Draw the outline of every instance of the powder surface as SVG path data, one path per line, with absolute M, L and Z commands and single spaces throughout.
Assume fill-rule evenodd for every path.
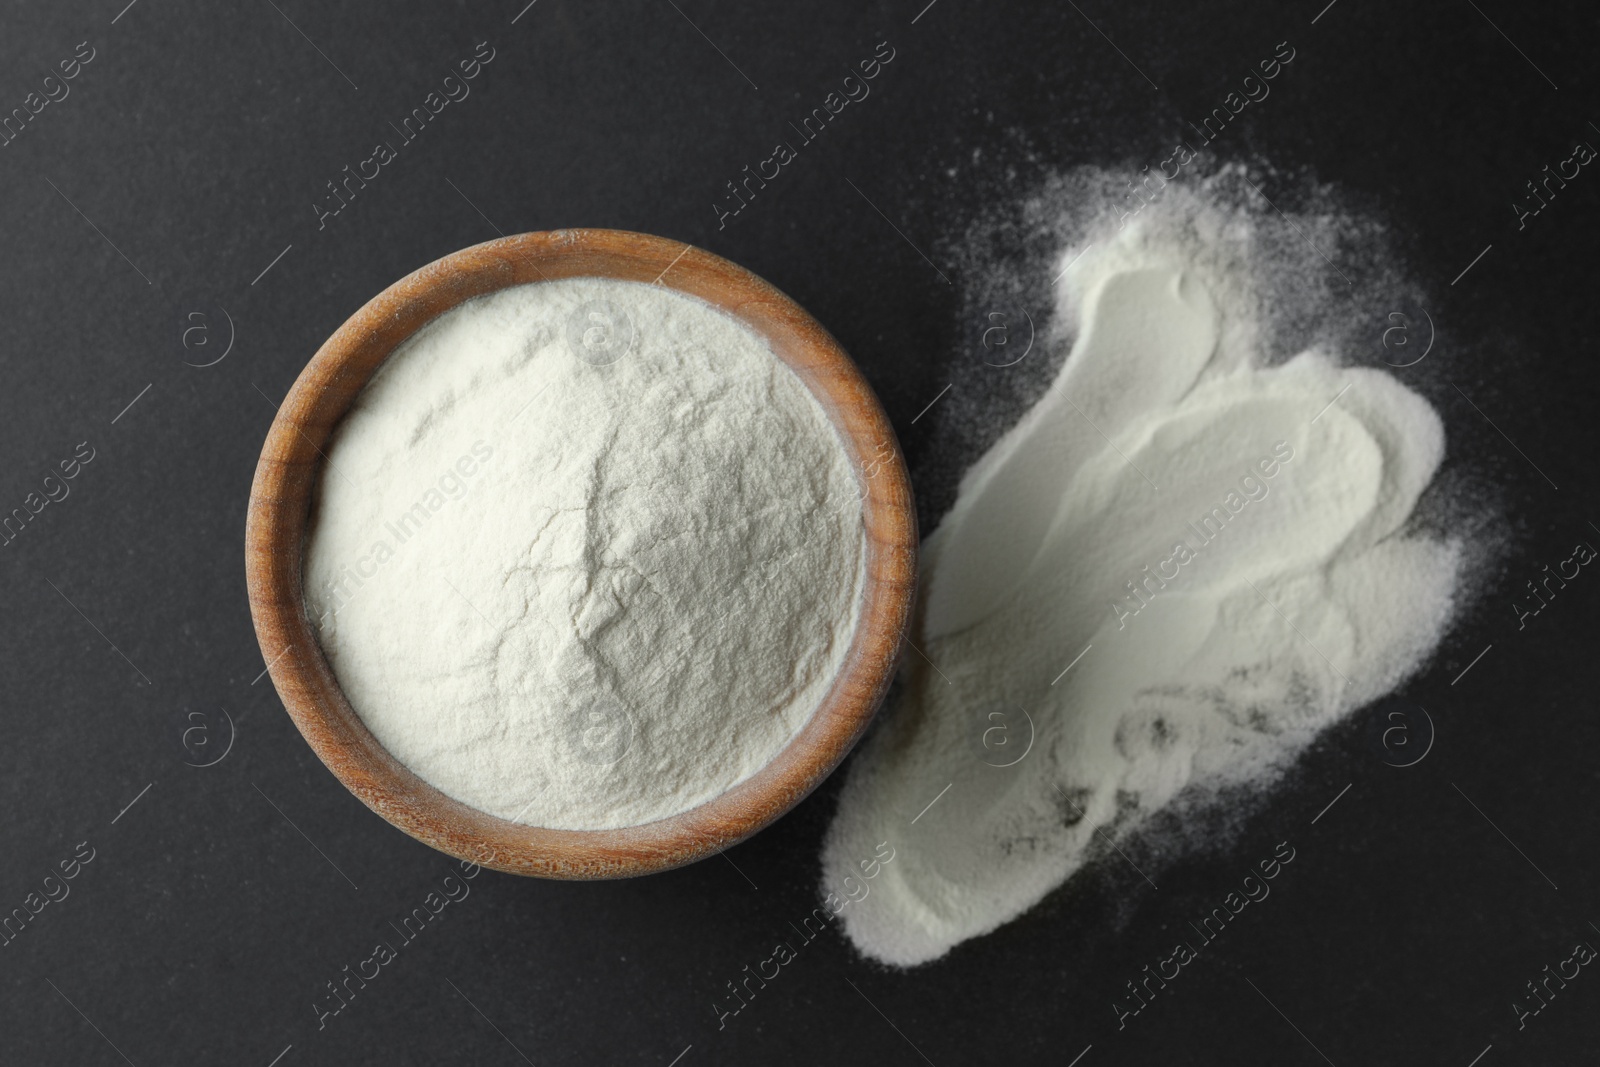
M 899 850 L 870 895 L 844 916 L 846 932 L 864 954 L 900 966 L 923 964 L 1023 913 L 1111 842 L 1126 838 L 1168 805 L 1274 779 L 1321 729 L 1394 687 L 1434 650 L 1451 612 L 1462 547 L 1421 535 L 1406 525 L 1444 454 L 1443 424 L 1427 402 L 1385 372 L 1344 366 L 1330 351 L 1265 352 L 1260 296 L 1271 261 L 1218 253 L 1264 245 L 1255 216 L 1212 202 L 1198 189 L 1175 191 L 1124 226 L 1087 234 L 1057 260 L 1056 322 L 1071 351 L 1042 399 L 965 474 L 955 506 L 927 542 L 918 646 L 900 703 L 854 764 L 823 852 L 824 886 L 836 888 L 882 840 Z
M 472 300 L 438 318 L 398 348 L 366 387 L 331 443 L 307 542 L 304 588 L 329 662 L 356 712 L 388 751 L 444 793 L 491 814 L 550 829 L 608 829 L 664 818 L 714 798 L 767 764 L 818 708 L 854 635 L 862 576 L 864 534 L 855 474 L 818 401 L 754 331 L 707 304 L 664 287 L 596 279 L 567 279 L 515 287 Z

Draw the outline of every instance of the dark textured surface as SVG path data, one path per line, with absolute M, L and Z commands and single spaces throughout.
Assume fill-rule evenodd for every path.
M 1070 1063 L 1213 1063 L 1462 1064 L 1592 1059 L 1600 978 L 1587 967 L 1519 1030 L 1510 1003 L 1581 939 L 1597 945 L 1595 635 L 1600 582 L 1586 571 L 1520 632 L 1511 600 L 1594 530 L 1594 247 L 1600 180 L 1587 169 L 1521 232 L 1510 203 L 1591 128 L 1596 17 L 1585 6 L 1445 3 L 1404 11 L 1354 0 L 1322 4 L 1072 5 L 877 4 L 577 3 L 458 5 L 178 4 L 8 4 L 0 24 L 0 109 L 10 112 L 86 39 L 95 57 L 0 155 L 0 511 L 18 507 L 82 441 L 94 457 L 0 554 L 4 795 L 0 908 L 22 907 L 82 841 L 94 857 L 0 952 L 0 1059 L 7 1063 L 258 1063 L 342 1063 L 637 1064 L 698 1063 Z M 1388 219 L 1440 337 L 1410 378 L 1442 408 L 1458 473 L 1494 517 L 1476 533 L 1500 544 L 1480 580 L 1486 592 L 1405 694 L 1430 709 L 1438 738 L 1425 761 L 1397 770 L 1373 754 L 1361 715 L 1331 733 L 1216 846 L 1160 866 L 1156 890 L 1113 857 L 1010 926 L 912 974 L 866 965 L 832 931 L 817 939 L 721 1031 L 712 1004 L 810 909 L 832 787 L 726 858 L 635 882 L 567 886 L 484 873 L 340 1013 L 319 1023 L 314 1003 L 449 874 L 452 865 L 369 814 L 313 758 L 264 681 L 245 602 L 240 540 L 250 477 L 274 405 L 319 342 L 372 294 L 421 263 L 496 234 L 580 224 L 636 229 L 698 243 L 763 275 L 813 311 L 859 360 L 899 428 L 931 523 L 971 452 L 943 443 L 940 415 L 910 420 L 972 361 L 982 309 L 949 249 L 976 218 L 1070 164 L 1150 162 L 1282 39 L 1299 53 L 1264 106 L 1246 110 L 1216 151 L 1329 182 Z M 1280 840 L 1297 853 L 1273 889 L 1120 1033 L 1111 1002 Z M 896 51 L 872 89 L 722 230 L 712 202 L 882 40 Z M 313 202 L 486 39 L 495 57 L 435 121 L 320 231 Z M 212 347 L 180 341 L 189 311 L 206 311 Z M 1351 308 L 1378 325 L 1394 307 Z

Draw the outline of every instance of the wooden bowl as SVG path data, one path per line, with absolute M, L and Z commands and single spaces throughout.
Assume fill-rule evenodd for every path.
M 246 529 L 246 572 L 253 623 L 278 693 L 304 738 L 337 778 L 368 807 L 411 836 L 449 855 L 511 873 L 569 879 L 616 878 L 664 870 L 703 858 L 757 832 L 796 805 L 833 770 L 863 733 L 888 688 L 907 627 L 915 589 L 917 530 L 910 483 L 894 432 L 878 401 L 852 360 L 818 322 L 773 286 L 735 264 L 680 242 L 617 230 L 562 230 L 503 238 L 447 255 L 390 286 L 360 309 L 323 344 L 290 389 L 267 435 L 252 486 Z M 447 797 L 385 751 L 348 703 L 321 648 L 303 599 L 302 562 L 309 506 L 332 432 L 370 377 L 395 348 L 431 319 L 471 298 L 515 285 L 574 276 L 606 277 L 664 285 L 708 302 L 753 328 L 810 389 L 840 433 L 862 490 L 866 537 L 863 597 L 856 635 L 831 688 L 812 718 L 763 770 L 713 800 L 667 819 L 615 830 L 575 831 L 532 827 L 492 816 Z

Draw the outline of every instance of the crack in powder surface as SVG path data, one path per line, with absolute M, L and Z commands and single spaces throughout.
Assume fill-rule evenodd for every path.
M 954 507 L 926 543 L 918 657 L 909 662 L 902 700 L 853 765 L 823 852 L 823 885 L 836 887 L 880 841 L 891 841 L 900 856 L 843 924 L 862 953 L 901 967 L 925 963 L 1023 913 L 1092 858 L 1099 839 L 1122 840 L 1181 798 L 1270 782 L 1324 727 L 1396 686 L 1434 650 L 1451 613 L 1462 546 L 1410 531 L 1406 523 L 1444 455 L 1443 424 L 1429 404 L 1386 372 L 1342 366 L 1335 353 L 1314 349 L 1289 356 L 1262 351 L 1261 272 L 1271 270 L 1256 217 L 1198 187 L 1174 191 L 1122 229 L 1096 233 L 1060 253 L 1056 322 L 1073 347 L 1042 399 L 964 475 Z M 985 730 L 1007 721 L 1014 751 L 984 749 Z M 1031 750 L 1022 751 L 1024 710 L 1034 726 Z
M 854 635 L 862 579 L 863 533 L 855 474 L 818 401 L 752 330 L 706 303 L 662 287 L 593 278 L 523 285 L 475 299 L 439 317 L 398 348 L 364 389 L 330 445 L 306 547 L 305 590 L 329 662 L 356 712 L 388 751 L 439 790 L 489 814 L 556 829 L 610 829 L 667 817 L 712 799 L 767 764 L 818 708 Z M 599 338 L 598 365 L 584 344 Z

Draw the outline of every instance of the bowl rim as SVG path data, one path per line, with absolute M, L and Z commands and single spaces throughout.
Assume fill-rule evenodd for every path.
M 362 306 L 323 343 L 295 380 L 267 433 L 252 483 L 245 530 L 246 583 L 254 628 L 276 690 L 302 736 L 337 779 L 370 809 L 417 840 L 458 859 L 514 874 L 573 879 L 628 877 L 682 866 L 742 841 L 792 809 L 833 771 L 865 731 L 889 687 L 908 629 L 916 588 L 917 525 L 910 481 L 896 435 L 877 397 L 844 349 L 812 316 L 774 286 L 740 266 L 685 242 L 616 229 L 565 229 L 507 236 L 451 253 L 397 280 Z M 658 284 L 706 301 L 756 330 L 820 402 L 848 454 L 861 492 L 865 558 L 856 632 L 832 685 L 811 718 L 765 767 L 728 791 L 684 812 L 645 824 L 610 830 L 555 830 L 517 823 L 471 808 L 424 781 L 380 745 L 347 701 L 324 655 L 304 603 L 303 552 L 313 490 L 323 471 L 324 447 L 359 392 L 391 352 L 429 321 L 470 299 L 512 286 L 569 277 L 596 277 Z

